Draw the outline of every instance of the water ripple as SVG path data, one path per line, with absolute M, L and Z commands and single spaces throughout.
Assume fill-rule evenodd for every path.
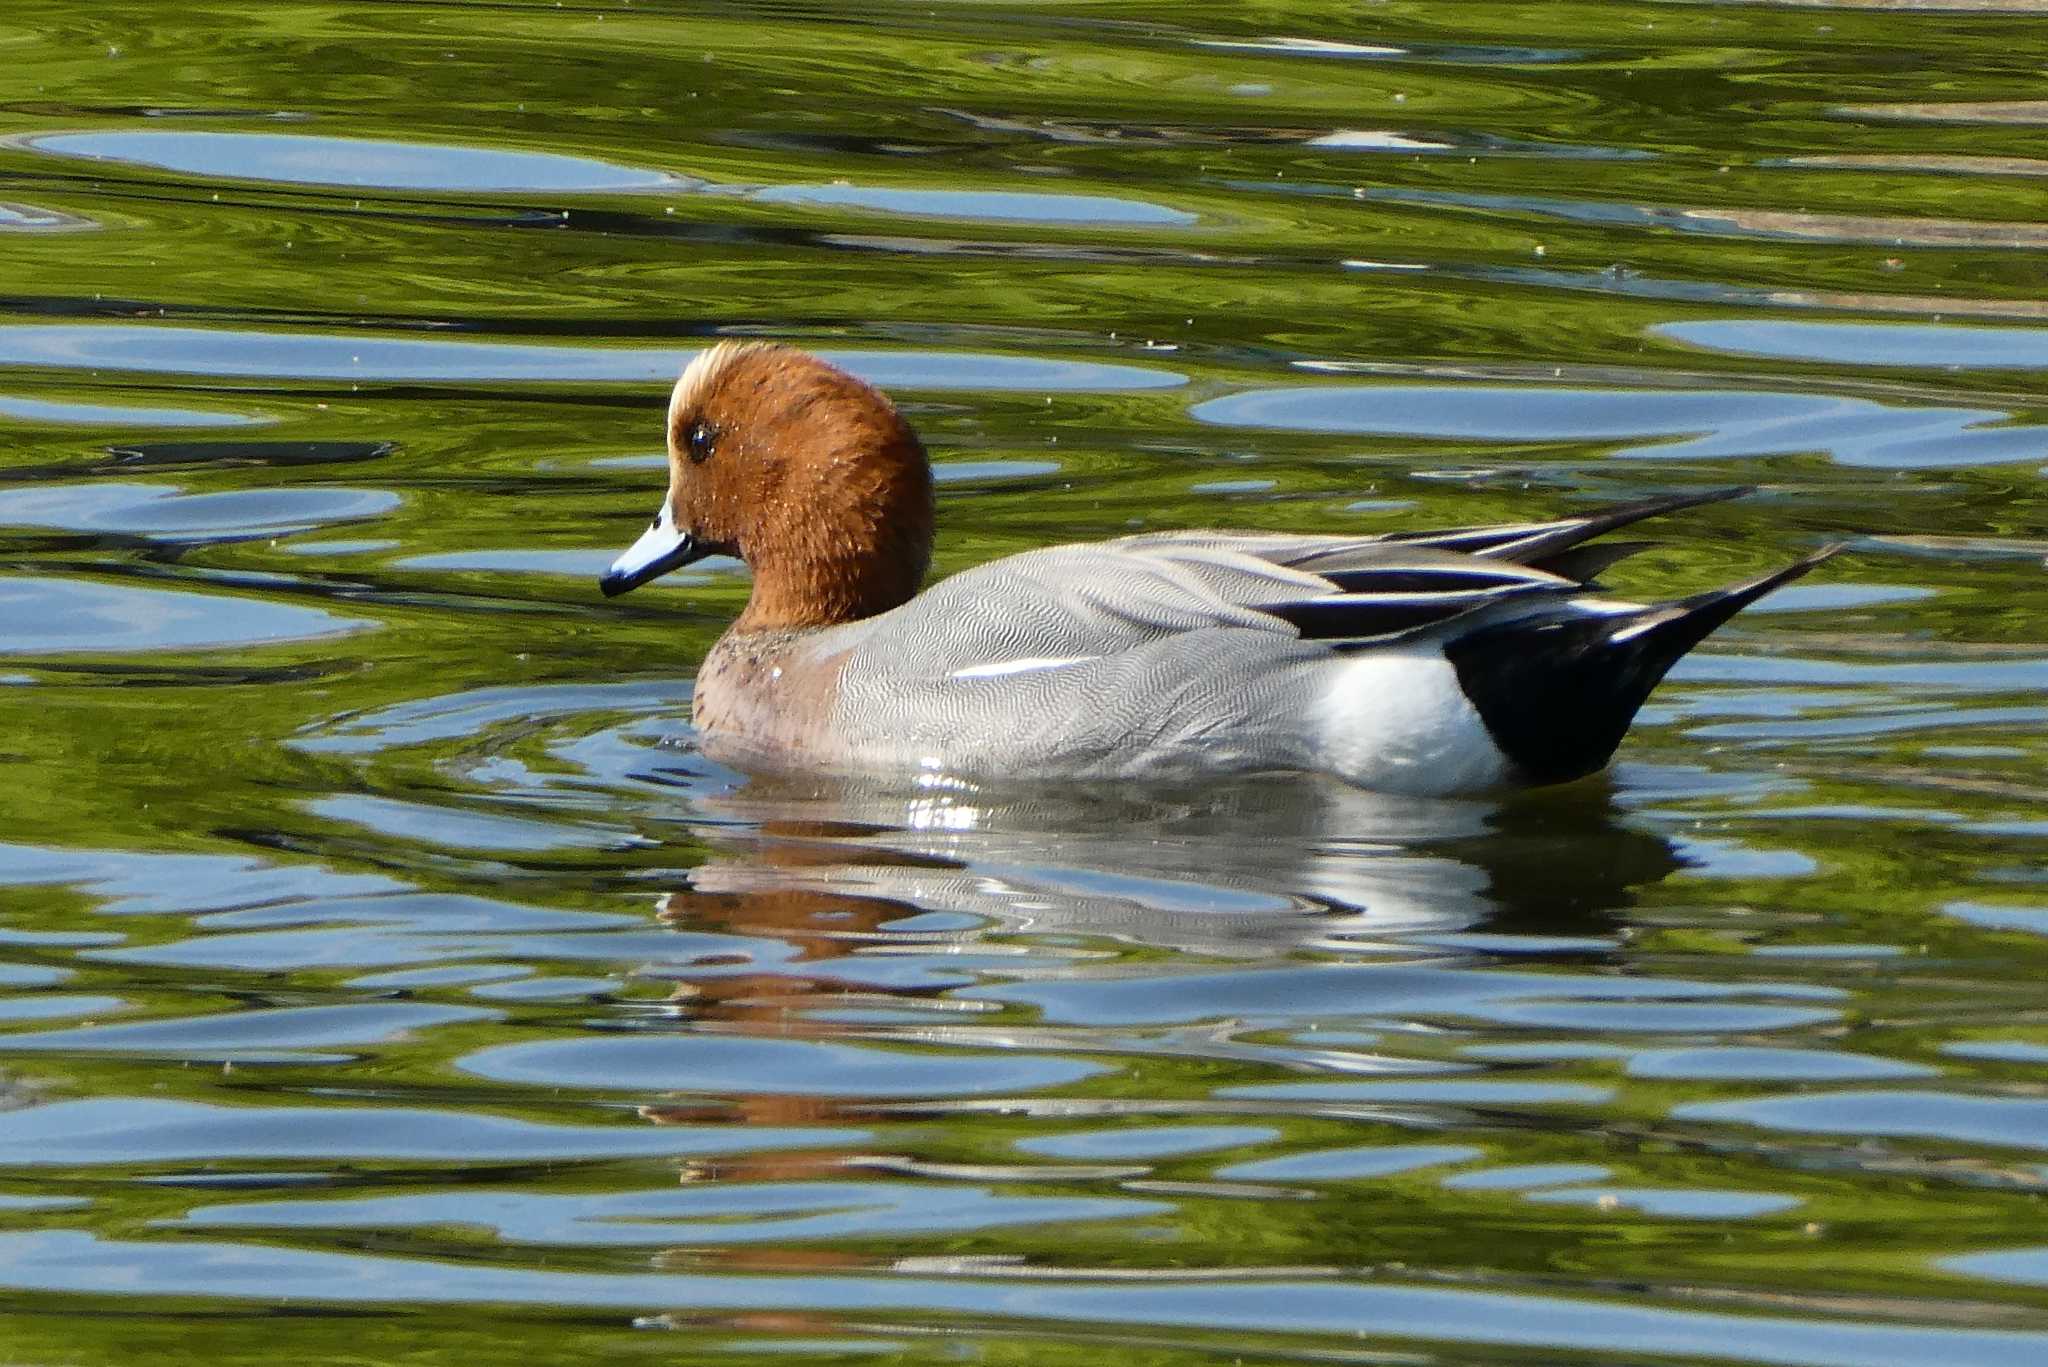
M 353 188 L 480 193 L 583 193 L 672 189 L 688 183 L 666 173 L 636 169 L 587 158 L 521 150 L 297 134 L 151 129 L 117 129 L 91 132 L 49 133 L 18 139 L 19 145 L 48 155 L 153 167 L 197 177 Z
M 1995 409 L 1895 406 L 1858 398 L 1749 390 L 1599 390 L 1572 387 L 1384 384 L 1367 387 L 1276 388 L 1249 391 L 1199 403 L 1190 411 L 1199 421 L 1221 425 L 1282 430 L 1514 442 L 1659 438 L 1620 446 L 1612 453 L 1619 458 L 1688 460 L 1755 457 L 1823 452 L 1844 465 L 1912 469 L 2040 460 L 2041 427 Z
M 336 1046 L 386 1044 L 412 1032 L 450 1023 L 498 1019 L 496 1013 L 475 1008 L 399 1003 L 362 1004 L 249 1011 L 226 1015 L 79 1028 L 9 1036 L 5 1046 L 11 1051 L 62 1051 L 253 1062 L 342 1061 L 352 1056 L 318 1053 Z
M 2019 369 L 2048 369 L 2048 328 L 2005 328 L 1947 325 L 1822 323 L 1780 321 L 1714 320 L 1665 324 L 1652 329 L 1653 333 L 1701 348 L 1740 355 L 1851 365 Z
M 56 1231 L 0 1235 L 0 1283 L 22 1291 L 78 1293 L 116 1285 L 133 1294 L 343 1303 L 434 1304 L 528 1303 L 591 1307 L 890 1313 L 930 1313 L 1244 1332 L 1337 1333 L 1402 1340 L 1619 1352 L 1655 1351 L 1691 1357 L 1810 1367 L 1890 1367 L 1903 1360 L 1971 1361 L 1989 1367 L 2024 1367 L 2048 1352 L 2048 1335 L 2029 1332 L 1716 1313 L 1612 1301 L 1402 1285 L 1259 1277 L 1240 1283 L 1176 1276 L 1162 1283 L 1131 1280 L 1108 1286 L 1082 1280 L 827 1276 L 801 1278 L 556 1271 L 189 1240 L 176 1242 L 174 1258 L 159 1244 Z
M 547 1196 L 517 1191 L 476 1191 L 335 1200 L 226 1204 L 199 1208 L 175 1223 L 190 1227 L 265 1227 L 299 1229 L 397 1229 L 442 1226 L 480 1227 L 509 1242 L 546 1246 L 727 1245 L 798 1240 L 897 1237 L 964 1233 L 1013 1225 L 1137 1218 L 1171 1209 L 1161 1202 L 1123 1198 L 1068 1198 L 1022 1195 L 954 1184 L 866 1182 L 735 1183 L 570 1196 Z
M 227 412 L 71 402 L 0 395 L 0 415 L 24 423 L 73 425 L 118 428 L 150 427 L 173 428 L 233 427 L 261 424 L 269 419 Z
M 2026 1149 L 2048 1149 L 2048 1100 L 2029 1097 L 1972 1096 L 1925 1091 L 1874 1090 L 1853 1092 L 1820 1092 L 1732 1101 L 1686 1103 L 1674 1109 L 1675 1117 L 1693 1121 L 1736 1123 L 1772 1129 L 1829 1134 L 1908 1137 L 1913 1136 Z
M 1069 1084 L 1105 1071 L 1102 1065 L 1009 1052 L 976 1056 L 885 1050 L 811 1041 L 703 1037 L 567 1039 L 500 1046 L 467 1056 L 459 1064 L 465 1071 L 500 1081 L 576 1088 L 764 1093 L 790 1092 L 816 1096 L 911 1097 L 1035 1089 Z
M 224 1106 L 143 1098 L 107 1097 L 50 1103 L 0 1113 L 0 1163 L 33 1167 L 154 1164 L 227 1158 L 259 1160 L 331 1159 L 391 1162 L 560 1161 L 617 1156 L 723 1154 L 859 1142 L 866 1136 L 859 1130 L 718 1126 L 572 1125 L 534 1122 L 463 1111 L 377 1106 Z
M 217 650 L 279 642 L 321 639 L 370 629 L 373 623 L 305 607 L 224 595 L 141 588 L 53 576 L 31 578 L 0 574 L 0 614 L 9 625 L 0 639 L 0 654 Z
M 203 329 L 166 326 L 0 324 L 0 365 L 233 377 L 421 383 L 456 381 L 565 383 L 673 381 L 695 351 L 620 347 L 574 347 L 436 339 Z M 965 353 L 887 351 L 827 352 L 822 354 L 878 385 L 890 388 L 1102 392 L 1179 386 L 1186 378 L 1170 371 L 1101 362 Z
M 177 486 L 102 482 L 70 485 L 59 484 L 0 491 L 0 526 L 40 527 L 83 532 L 122 532 L 179 542 L 283 535 L 312 529 L 323 524 L 373 519 L 399 506 L 399 497 L 387 491 L 328 487 L 188 493 Z
M 857 1355 L 1043 1362 L 1345 1357 L 1871 1364 L 2045 1360 L 2041 976 L 2048 963 L 2044 446 L 2038 47 L 2024 24 L 1848 5 L 1275 8 L 1187 17 L 1114 4 L 916 9 L 606 5 L 165 6 L 0 6 L 0 761 L 10 786 L 0 877 L 0 1339 L 11 1362 L 454 1360 Z M 1291 774 L 1165 787 L 904 784 L 720 766 L 689 723 L 694 672 L 747 591 L 733 561 L 611 603 L 588 577 L 651 510 L 662 394 L 701 346 L 755 336 L 815 345 L 893 391 L 936 459 L 940 574 L 1053 542 L 1216 525 L 1358 534 L 1551 518 L 1643 497 L 1761 482 L 1757 494 L 1648 525 L 1642 552 L 1604 575 L 1628 597 L 1687 595 L 1842 540 L 1851 553 L 1744 616 L 1660 683 L 1607 774 L 1546 792 L 1416 804 Z

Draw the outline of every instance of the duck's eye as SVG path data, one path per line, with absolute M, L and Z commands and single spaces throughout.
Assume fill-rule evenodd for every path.
M 694 463 L 701 463 L 712 455 L 718 431 L 706 421 L 699 419 L 691 424 L 686 437 L 686 448 L 689 459 Z

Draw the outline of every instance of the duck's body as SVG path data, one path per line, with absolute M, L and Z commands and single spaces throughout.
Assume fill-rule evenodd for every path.
M 1366 786 L 1453 791 L 1495 786 L 1504 778 L 1499 754 L 1458 692 L 1449 662 L 1428 644 L 1348 656 L 1250 605 L 1258 596 L 1328 594 L 1330 586 L 1240 551 L 1115 542 L 1032 551 L 953 576 L 904 606 L 861 622 L 797 633 L 728 633 L 699 674 L 695 718 L 708 740 L 732 754 L 858 768 L 899 768 L 1039 778 L 1106 779 L 1282 769 L 1329 769 Z M 810 709 L 803 695 L 828 680 L 829 708 Z M 1368 696 L 1375 704 L 1348 718 L 1346 701 Z M 792 734 L 790 719 L 806 715 L 820 722 Z
M 1232 772 L 1312 769 L 1384 791 L 1445 795 L 1566 781 L 1604 766 L 1649 690 L 1682 654 L 1743 606 L 1818 562 L 1815 556 L 1753 583 L 1647 608 L 1598 595 L 1590 577 L 1637 546 L 1582 543 L 1617 526 L 1740 490 L 1652 501 L 1566 521 L 1378 537 L 1212 532 L 1161 533 L 1025 552 L 953 576 L 912 598 L 929 546 L 929 471 L 915 438 L 879 395 L 811 357 L 781 347 L 716 348 L 693 363 L 670 406 L 673 485 L 663 515 L 605 580 L 612 593 L 712 548 L 738 550 L 756 568 L 755 598 L 700 669 L 693 712 L 708 749 L 732 760 L 835 769 L 891 769 L 1039 779 L 1177 778 Z M 768 392 L 806 421 L 772 430 L 773 413 L 748 412 Z M 864 407 L 859 420 L 804 432 L 838 407 Z

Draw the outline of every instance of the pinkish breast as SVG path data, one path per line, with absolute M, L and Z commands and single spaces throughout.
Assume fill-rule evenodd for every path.
M 838 680 L 849 652 L 820 653 L 814 630 L 728 631 L 719 639 L 699 670 L 694 690 L 692 720 L 708 747 L 715 741 L 739 742 L 745 750 L 824 756 L 833 751 L 833 720 L 839 696 Z

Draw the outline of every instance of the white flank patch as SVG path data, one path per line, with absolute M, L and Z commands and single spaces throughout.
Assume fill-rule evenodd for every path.
M 1445 142 L 1415 138 L 1389 130 L 1339 129 L 1307 140 L 1307 146 L 1373 150 L 1448 150 L 1453 145 Z
M 1335 56 L 1376 57 L 1397 57 L 1407 55 L 1406 50 L 1396 47 L 1360 44 L 1322 39 L 1291 37 L 1269 37 L 1255 40 L 1197 39 L 1194 45 L 1207 48 L 1230 50 L 1265 51 Z
M 1477 711 L 1461 690 L 1454 667 L 1435 649 L 1370 654 L 1333 663 L 1327 675 L 1331 687 L 1313 707 L 1305 730 L 1314 748 L 1312 761 L 1358 784 L 1383 791 L 1433 796 L 1481 793 L 1504 785 L 1511 770 Z
M 953 672 L 949 677 L 958 680 L 990 678 L 1059 668 L 1087 662 L 1098 657 L 1087 656 L 1083 657 L 1030 657 L 967 667 Z

